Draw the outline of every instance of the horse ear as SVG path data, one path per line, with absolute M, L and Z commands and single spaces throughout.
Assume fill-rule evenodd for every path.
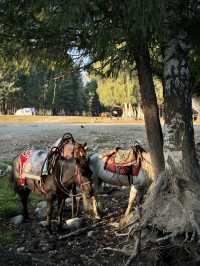
M 85 141 L 84 145 L 83 145 L 85 150 L 87 150 L 88 149 L 87 144 Z
M 146 153 L 146 150 L 141 146 L 137 144 L 135 147 L 137 148 L 135 149 L 141 153 L 144 153 L 142 152 Z

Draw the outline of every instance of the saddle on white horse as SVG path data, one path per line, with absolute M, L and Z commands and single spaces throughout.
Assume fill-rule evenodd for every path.
M 19 155 L 19 165 L 18 169 L 19 173 L 19 185 L 20 183 L 23 187 L 24 186 L 26 182 L 26 178 L 34 179 L 35 180 L 39 182 L 41 182 L 43 178 L 47 176 L 49 172 L 49 156 L 52 150 L 58 148 L 60 151 L 63 157 L 69 159 L 73 157 L 74 155 L 74 150 L 75 142 L 73 137 L 70 133 L 66 133 L 53 144 L 50 152 L 43 150 L 27 150 L 23 152 Z
M 120 175 L 129 176 L 137 176 L 140 170 L 141 164 L 141 157 L 134 147 L 134 146 L 128 149 L 124 150 L 126 149 L 117 148 L 111 152 L 103 156 L 103 160 L 105 161 L 105 165 L 104 168 L 109 171 L 115 173 L 119 173 Z

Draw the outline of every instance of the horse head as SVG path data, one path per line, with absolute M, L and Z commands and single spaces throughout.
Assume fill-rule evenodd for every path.
M 86 158 L 87 154 L 87 143 L 81 144 L 77 142 L 75 142 L 74 149 L 74 158 L 80 159 L 85 158 Z
M 90 169 L 89 165 L 89 161 L 86 156 L 86 152 L 83 156 L 83 152 L 82 148 L 84 147 L 79 147 L 81 149 L 79 149 L 81 156 L 78 158 L 76 158 L 76 163 L 77 163 L 75 175 L 76 180 L 76 184 L 80 187 L 82 193 L 83 199 L 83 203 L 85 210 L 86 210 L 93 216 L 98 219 L 100 219 L 100 216 L 96 199 L 93 189 L 91 181 L 92 172 Z M 85 147 L 86 145 L 83 146 Z
M 87 144 L 81 144 L 75 141 L 73 148 L 73 156 L 68 158 L 64 156 L 63 150 L 56 149 L 55 154 L 56 159 L 55 160 L 54 177 L 55 175 L 56 182 L 62 192 L 67 191 L 72 184 L 76 184 L 80 188 L 83 198 L 84 208 L 97 218 L 100 218 L 98 211 L 96 199 L 94 195 L 92 185 L 90 181 L 90 176 L 91 178 L 92 173 L 89 167 L 89 162 L 87 156 Z M 65 145 L 68 146 L 68 143 Z

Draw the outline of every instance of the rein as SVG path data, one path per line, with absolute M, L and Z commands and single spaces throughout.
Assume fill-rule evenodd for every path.
M 77 182 L 80 187 L 82 192 L 80 193 L 74 194 L 71 195 L 70 190 L 66 188 L 63 184 L 62 180 L 63 172 L 63 165 L 64 161 L 69 160 L 64 157 L 63 157 L 61 153 L 61 149 L 57 148 L 52 150 L 51 149 L 52 153 L 50 153 L 51 165 L 50 163 L 51 169 L 51 174 L 55 168 L 56 164 L 59 159 L 62 159 L 61 164 L 59 177 L 57 179 L 57 175 L 56 174 L 52 175 L 54 176 L 54 179 L 58 187 L 62 192 L 68 196 L 76 197 L 81 195 L 81 193 L 84 192 L 84 186 L 91 183 L 90 182 L 90 181 L 83 182 L 81 176 L 79 167 L 76 162 L 76 167 L 74 173 L 74 175 L 70 178 L 76 178 Z M 51 158 L 54 157 L 53 159 Z M 56 156 L 53 156 L 54 155 Z
M 76 166 L 75 173 L 75 177 L 77 177 L 78 184 L 79 184 L 82 191 L 83 191 L 83 189 L 84 185 L 91 184 L 91 182 L 90 181 L 82 182 L 80 181 L 82 181 L 81 178 L 80 171 L 77 165 Z

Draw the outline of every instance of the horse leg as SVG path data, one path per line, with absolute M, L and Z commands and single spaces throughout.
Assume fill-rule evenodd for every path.
M 19 188 L 19 191 L 18 192 L 22 203 L 23 209 L 23 220 L 26 221 L 29 219 L 28 206 L 28 199 L 30 192 L 31 191 L 27 188 L 22 187 L 24 188 Z
M 136 202 L 136 206 L 139 217 L 141 217 L 141 205 L 144 197 L 145 191 L 146 190 L 139 189 L 138 191 L 137 189 L 136 198 L 135 196 Z
M 72 218 L 73 218 L 78 215 L 78 210 L 76 196 L 75 197 L 76 193 L 76 187 L 75 183 L 72 187 Z M 75 213 L 75 205 L 76 207 L 76 216 Z
M 131 211 L 133 204 L 137 194 L 137 191 L 133 185 L 132 184 L 130 191 L 128 206 L 126 210 L 124 217 L 125 215 L 125 217 L 128 216 Z
M 102 181 L 98 176 L 94 175 L 93 174 L 92 178 L 94 185 L 94 189 L 95 193 L 102 193 L 103 192 Z
M 92 200 L 93 212 L 96 219 L 101 219 L 101 214 L 100 216 L 99 211 L 97 201 L 94 195 L 92 198 Z
M 48 195 L 47 196 L 47 227 L 49 232 L 52 233 L 51 223 L 53 208 L 53 204 L 54 198 L 52 194 Z
M 63 209 L 65 201 L 65 199 L 63 198 L 58 197 L 58 228 L 59 232 L 62 228 L 63 213 Z

